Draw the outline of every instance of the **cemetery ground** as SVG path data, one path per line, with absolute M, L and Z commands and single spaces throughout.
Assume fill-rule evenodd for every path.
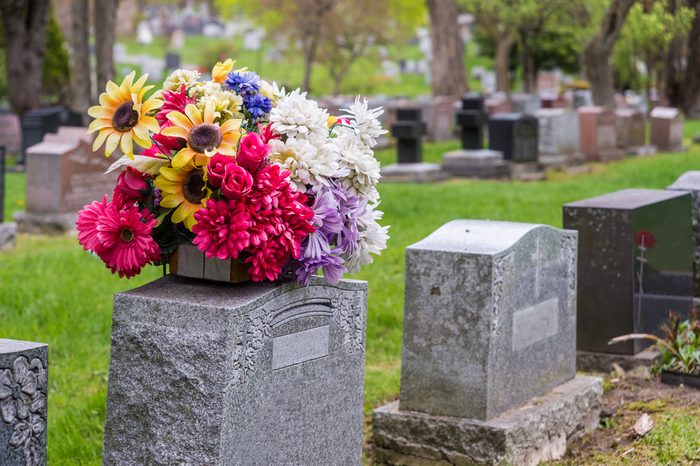
M 111 275 L 100 261 L 81 250 L 74 237 L 53 238 L 21 235 L 15 250 L 0 253 L 0 319 L 4 336 L 50 344 L 49 411 L 49 463 L 53 465 L 99 464 L 107 384 L 112 298 L 115 292 L 135 287 L 159 277 L 161 270 L 152 267 L 133 280 L 121 280 Z M 405 248 L 454 218 L 502 220 L 549 224 L 561 228 L 563 203 L 630 187 L 665 188 L 682 173 L 700 167 L 700 146 L 694 145 L 687 153 L 657 155 L 592 166 L 589 174 L 550 173 L 547 181 L 530 183 L 490 181 L 454 180 L 436 184 L 380 184 L 385 223 L 392 226 L 389 247 L 376 261 L 354 277 L 369 281 L 365 410 L 368 416 L 373 408 L 398 397 L 401 347 Z M 603 428 L 572 446 L 572 456 L 560 464 L 682 464 L 700 461 L 700 393 L 687 389 L 671 389 L 654 382 L 617 375 L 607 379 Z M 23 208 L 24 174 L 7 173 L 6 215 Z M 629 428 L 644 411 L 656 421 L 653 430 L 640 440 L 629 440 Z M 425 145 L 425 161 L 438 162 L 444 151 L 458 147 L 456 142 Z M 700 131 L 700 122 L 687 122 L 686 142 Z M 392 149 L 377 152 L 384 166 L 396 158 Z M 367 417 L 367 462 L 371 461 L 370 425 Z

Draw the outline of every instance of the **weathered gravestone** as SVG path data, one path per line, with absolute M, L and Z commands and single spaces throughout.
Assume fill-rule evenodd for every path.
M 307 288 L 293 283 L 252 283 L 232 285 L 167 276 L 134 290 L 115 295 L 103 461 L 104 465 L 167 464 L 235 465 L 240 464 L 280 465 L 284 464 L 361 465 L 362 458 L 363 396 L 367 283 L 343 279 L 337 286 L 328 286 L 323 279 L 315 278 Z
M 4 146 L 0 146 L 0 250 L 9 249 L 15 246 L 16 234 L 17 227 L 15 222 L 5 222 L 4 219 L 5 211 L 4 207 L 5 199 L 5 185 L 6 163 L 6 152 Z
M 571 110 L 547 108 L 539 110 L 535 113 L 539 126 L 539 161 L 546 166 L 564 166 L 579 162 L 579 147 L 578 114 Z
M 650 344 L 646 341 L 636 340 L 609 346 L 608 341 L 615 337 L 632 333 L 660 333 L 660 327 L 667 317 L 668 311 L 674 310 L 686 318 L 692 307 L 693 278 L 692 267 L 691 203 L 689 193 L 643 189 L 627 189 L 584 200 L 565 204 L 563 208 L 564 227 L 579 231 L 579 269 L 577 343 L 579 354 L 579 370 L 610 370 L 613 362 L 629 366 L 649 363 L 633 357 Z
M 462 107 L 455 112 L 456 122 L 459 132 L 462 148 L 466 150 L 479 150 L 483 148 L 484 142 L 484 131 L 487 121 L 487 116 L 484 103 L 484 97 L 476 93 L 468 93 L 463 96 L 461 103 Z
M 535 112 L 541 108 L 541 102 L 539 96 L 534 94 L 526 94 L 514 93 L 510 95 L 511 105 L 511 112 L 531 114 Z
M 538 123 L 536 118 L 531 115 L 527 115 L 520 113 L 503 113 L 491 116 L 489 120 L 489 149 L 503 152 L 505 160 L 510 160 L 516 163 L 529 162 L 537 162 L 538 158 Z
M 422 98 L 415 99 L 415 103 L 421 108 L 421 116 L 426 128 L 425 137 L 431 141 L 441 141 L 448 140 L 453 138 L 453 133 L 454 109 L 456 101 L 453 97 L 441 96 Z
M 489 115 L 512 112 L 512 106 L 511 102 L 507 97 L 505 93 L 497 93 L 485 99 L 485 107 Z
M 621 108 L 615 110 L 616 118 L 616 125 L 617 131 L 616 136 L 618 148 L 631 155 L 645 155 L 654 153 L 655 149 L 647 145 L 646 140 L 646 118 L 644 113 L 638 110 L 629 108 Z
M 77 212 L 85 205 L 95 200 L 101 199 L 105 194 L 111 195 L 118 176 L 118 171 L 105 175 L 104 173 L 117 157 L 116 154 L 107 159 L 102 152 L 93 152 L 91 147 L 94 136 L 86 135 L 86 128 L 69 127 L 61 127 L 56 134 L 47 134 L 43 141 L 27 150 L 27 158 L 26 211 L 15 214 L 19 230 L 30 233 L 60 234 L 73 229 Z
M 671 185 L 666 188 L 668 190 L 689 192 L 692 200 L 692 212 L 691 217 L 693 240 L 693 265 L 694 297 L 700 297 L 700 171 L 688 171 L 683 174 Z
M 417 107 L 401 107 L 396 109 L 396 120 L 391 127 L 392 134 L 396 140 L 398 159 L 398 163 L 384 167 L 381 172 L 384 179 L 388 181 L 403 181 L 426 182 L 444 179 L 445 175 L 438 164 L 422 163 L 422 139 L 426 132 L 426 125 L 422 118 L 422 110 Z
M 22 118 L 22 148 L 21 157 L 18 163 L 23 164 L 26 162 L 26 152 L 28 148 L 41 142 L 46 134 L 57 132 L 60 127 L 65 126 L 82 126 L 82 116 L 64 107 L 54 106 L 25 112 Z
M 46 464 L 47 410 L 48 386 L 48 345 L 38 343 L 4 339 L 0 339 L 0 466 L 40 466 Z
M 180 53 L 168 52 L 165 57 L 165 66 L 166 70 L 175 70 L 180 68 Z
M 651 132 L 651 144 L 657 147 L 658 151 L 667 151 L 676 152 L 685 150 L 683 143 L 683 129 L 684 121 L 682 113 L 677 108 L 663 107 L 656 107 L 650 112 Z
M 0 146 L 5 146 L 7 152 L 10 153 L 15 154 L 20 152 L 22 148 L 22 143 L 20 119 L 12 110 L 0 109 Z
M 598 425 L 602 391 L 600 379 L 575 376 L 576 286 L 577 233 L 539 225 L 500 222 L 457 220 L 448 223 L 423 240 L 407 248 L 403 349 L 400 400 L 375 410 L 373 429 L 377 454 L 381 460 L 396 464 L 490 464 L 532 464 L 562 456 L 566 450 L 567 439 Z
M 585 106 L 578 109 L 579 117 L 579 137 L 581 150 L 589 161 L 594 161 L 607 162 L 623 158 L 624 154 L 617 146 L 617 130 L 614 110 L 604 107 Z

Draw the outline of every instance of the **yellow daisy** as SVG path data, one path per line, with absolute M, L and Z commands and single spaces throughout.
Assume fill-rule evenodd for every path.
M 96 119 L 88 126 L 88 133 L 99 131 L 93 145 L 94 152 L 105 143 L 105 154 L 108 158 L 119 145 L 123 153 L 133 159 L 133 141 L 145 148 L 151 148 L 150 132 L 157 133 L 160 128 L 156 119 L 148 114 L 162 105 L 162 100 L 153 98 L 143 101 L 145 93 L 154 86 L 144 86 L 149 75 L 144 75 L 134 83 L 135 71 L 124 78 L 120 86 L 111 81 L 107 82 L 106 91 L 99 96 L 100 105 L 93 106 L 88 109 L 88 114 Z
M 162 135 L 186 139 L 187 146 L 180 150 L 172 160 L 172 167 L 181 168 L 192 162 L 199 167 L 207 163 L 207 158 L 219 153 L 230 156 L 236 156 L 236 146 L 240 138 L 240 119 L 230 119 L 221 124 L 215 123 L 215 105 L 214 101 L 208 101 L 204 110 L 204 116 L 195 104 L 188 104 L 185 109 L 185 114 L 175 111 L 168 112 L 167 118 L 174 124 L 162 130 Z
M 191 164 L 178 169 L 166 167 L 162 167 L 154 182 L 155 186 L 160 189 L 163 197 L 159 205 L 166 208 L 176 208 L 171 217 L 172 223 L 183 223 L 190 231 L 196 222 L 193 214 L 204 207 L 210 193 L 206 186 L 203 170 Z

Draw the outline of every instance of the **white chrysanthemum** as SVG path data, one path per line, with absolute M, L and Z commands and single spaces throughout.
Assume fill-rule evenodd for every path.
M 380 255 L 381 251 L 385 249 L 389 238 L 388 231 L 390 226 L 382 226 L 377 222 L 383 217 L 383 212 L 374 209 L 378 205 L 368 205 L 363 215 L 357 218 L 358 240 L 352 252 L 345 257 L 347 269 L 349 273 L 355 273 L 359 271 L 362 266 L 372 263 L 373 259 L 372 255 Z
M 341 181 L 344 185 L 354 190 L 358 195 L 372 199 L 376 199 L 378 195 L 375 187 L 381 177 L 380 172 L 380 165 L 374 156 L 372 150 L 350 131 L 345 131 L 340 137 L 332 139 L 333 143 L 337 146 L 337 150 L 340 156 L 340 162 L 341 168 L 347 169 L 347 176 Z
M 328 178 L 337 176 L 340 168 L 336 146 L 330 143 L 315 145 L 309 140 L 290 137 L 284 142 L 278 139 L 269 140 L 270 148 L 269 161 L 291 172 L 290 178 L 296 183 L 299 190 L 305 192 L 308 185 L 316 188 L 322 185 L 328 186 Z
M 163 90 L 179 91 L 184 83 L 188 87 L 197 83 L 201 75 L 197 70 L 191 70 L 179 69 L 172 72 L 166 79 L 163 84 Z
M 279 88 L 276 82 L 270 83 L 264 80 L 262 80 L 260 84 L 260 88 L 259 93 L 270 100 L 273 106 L 277 104 L 282 96 L 284 95 L 284 88 Z
M 348 108 L 341 109 L 346 113 L 341 116 L 350 120 L 350 125 L 354 130 L 357 136 L 369 147 L 375 147 L 377 140 L 381 135 L 388 133 L 382 127 L 378 117 L 385 112 L 381 107 L 368 109 L 368 104 L 366 99 L 361 100 L 358 96 L 354 103 Z
M 289 137 L 306 137 L 312 134 L 322 135 L 327 134 L 328 130 L 327 124 L 328 114 L 325 110 L 320 108 L 317 102 L 306 98 L 306 92 L 302 93 L 297 89 L 288 94 L 283 96 L 272 110 L 270 114 L 269 120 L 272 124 L 272 128 L 278 133 L 283 134 Z

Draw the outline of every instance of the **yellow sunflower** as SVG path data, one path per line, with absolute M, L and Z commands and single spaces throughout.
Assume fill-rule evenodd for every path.
M 111 81 L 107 82 L 106 91 L 99 96 L 100 105 L 93 106 L 88 109 L 88 114 L 96 119 L 88 126 L 88 133 L 99 131 L 93 145 L 93 151 L 97 150 L 105 143 L 105 154 L 108 158 L 119 145 L 123 153 L 133 159 L 133 141 L 145 148 L 151 148 L 150 132 L 157 133 L 160 129 L 157 120 L 148 114 L 162 105 L 163 101 L 153 98 L 143 101 L 145 93 L 154 86 L 144 86 L 149 75 L 144 75 L 134 83 L 135 71 L 124 78 L 120 86 Z
M 206 186 L 203 170 L 187 163 L 184 167 L 177 168 L 162 167 L 154 182 L 155 186 L 160 189 L 163 197 L 160 204 L 164 208 L 175 208 L 171 218 L 173 223 L 183 223 L 190 231 L 196 222 L 193 214 L 204 207 L 210 193 Z
M 176 137 L 187 140 L 187 146 L 180 150 L 172 160 L 172 167 L 181 168 L 191 162 L 198 166 L 206 165 L 208 157 L 211 157 L 218 152 L 224 155 L 236 156 L 236 146 L 240 137 L 240 119 L 230 119 L 221 124 L 215 123 L 215 103 L 211 100 L 206 103 L 203 116 L 195 104 L 188 104 L 185 109 L 185 114 L 175 111 L 168 112 L 167 117 L 174 125 L 163 129 L 161 133 L 166 136 Z

